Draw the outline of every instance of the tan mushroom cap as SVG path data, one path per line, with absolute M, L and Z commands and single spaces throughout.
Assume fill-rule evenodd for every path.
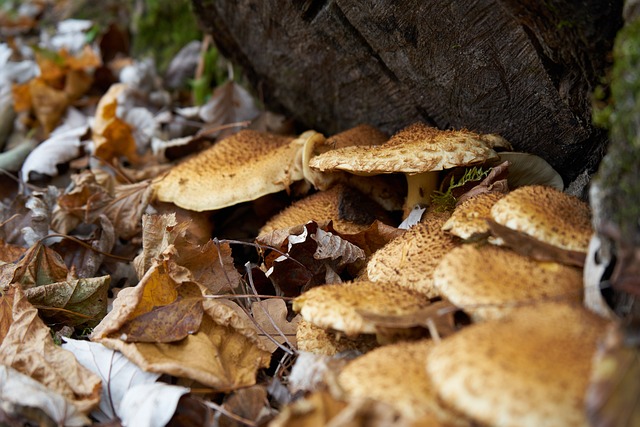
M 350 350 L 357 350 L 362 352 L 366 352 L 378 346 L 375 335 L 367 335 L 369 334 L 358 335 L 352 338 L 343 335 L 314 325 L 302 318 L 297 327 L 296 336 L 297 350 L 320 355 L 331 356 Z
M 591 215 L 589 206 L 576 197 L 564 193 L 551 187 L 534 185 L 517 188 L 495 203 L 491 210 L 491 215 L 494 221 L 511 229 L 523 232 L 541 241 L 563 249 L 577 251 L 586 253 L 592 233 Z
M 448 217 L 447 213 L 440 213 L 430 212 L 422 221 L 388 243 L 373 254 L 366 267 L 367 276 L 369 280 L 377 282 L 391 282 L 396 283 L 405 288 L 417 291 L 430 298 L 439 295 L 433 286 L 433 273 L 441 258 L 458 244 L 456 238 L 448 233 L 442 231 L 442 226 Z
M 386 142 L 389 138 L 386 134 L 375 127 L 368 124 L 361 124 L 327 138 L 323 145 L 330 149 L 336 149 L 349 146 L 361 146 L 380 145 Z M 322 152 L 324 147 L 319 147 Z
M 342 370 L 337 377 L 338 383 L 346 393 L 348 398 L 368 398 L 388 404 L 404 416 L 411 420 L 424 418 L 438 419 L 444 422 L 448 421 L 447 425 L 469 425 L 463 421 L 458 421 L 438 404 L 435 391 L 425 368 L 425 361 L 434 344 L 430 339 L 411 342 L 402 342 L 377 348 L 349 362 Z
M 592 360 L 598 341 L 605 329 L 606 322 L 578 305 L 547 303 L 523 308 L 503 319 L 472 325 L 449 337 L 433 348 L 427 358 L 427 371 L 443 403 L 483 425 L 498 425 L 507 427 L 576 426 L 588 426 L 584 408 L 584 397 L 589 382 Z
M 334 228 L 339 232 L 353 234 L 365 230 L 377 219 L 387 223 L 392 222 L 389 214 L 380 206 L 358 191 L 344 185 L 338 184 L 325 191 L 318 192 L 297 201 L 273 217 L 261 228 L 259 235 L 263 235 L 279 229 L 284 229 L 301 224 L 304 224 L 312 220 L 318 222 L 332 220 Z
M 167 175 L 154 183 L 155 194 L 160 201 L 171 202 L 183 208 L 198 211 L 213 210 L 256 199 L 262 196 L 287 189 L 292 182 L 303 179 L 301 160 L 302 140 L 250 130 L 243 130 L 220 141 L 211 147 L 172 168 Z
M 440 130 L 421 123 L 415 123 L 393 135 L 385 144 L 372 146 L 350 146 L 326 152 L 315 157 L 310 160 L 310 167 L 324 171 L 331 170 L 343 170 L 358 174 L 375 174 L 400 172 L 412 174 L 440 170 L 483 162 L 487 160 L 497 158 L 497 154 L 491 147 L 490 142 L 483 140 L 480 134 L 464 130 Z
M 466 244 L 452 250 L 442 258 L 433 275 L 433 285 L 437 291 L 455 305 L 465 310 L 476 321 L 483 321 L 502 317 L 523 306 L 532 304 L 541 300 L 555 299 L 577 303 L 582 300 L 582 273 L 579 269 L 552 262 L 541 262 L 518 254 L 510 250 L 490 245 L 477 245 Z
M 358 312 L 362 311 L 385 315 L 396 315 L 412 313 L 429 305 L 429 299 L 421 294 L 391 283 L 377 283 L 365 281 L 326 285 L 312 288 L 293 300 L 293 309 L 301 314 L 305 320 L 319 327 L 343 332 L 350 336 L 363 333 L 373 334 L 377 332 L 375 323 L 364 319 Z
M 452 234 L 463 239 L 468 239 L 478 234 L 489 233 L 489 227 L 485 219 L 491 218 L 491 207 L 505 194 L 497 192 L 482 193 L 465 200 L 456 207 L 451 216 L 443 225 L 442 230 L 447 231 Z

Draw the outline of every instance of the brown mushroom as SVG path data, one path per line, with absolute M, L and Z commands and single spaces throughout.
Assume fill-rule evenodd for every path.
M 392 220 L 389 215 L 383 208 L 360 192 L 342 184 L 338 184 L 325 191 L 320 191 L 297 201 L 273 217 L 261 228 L 259 235 L 264 235 L 273 231 L 307 223 L 312 220 L 318 222 L 332 220 L 334 229 L 342 233 L 355 233 L 365 230 L 377 219 L 390 224 Z
M 467 312 L 475 322 L 503 317 L 525 305 L 530 305 L 543 300 L 559 300 L 577 302 L 582 301 L 582 275 L 579 269 L 552 262 L 537 261 L 500 247 L 485 244 L 481 245 L 465 244 L 452 250 L 443 257 L 433 273 L 433 285 L 439 294 Z
M 430 301 L 427 297 L 419 293 L 392 283 L 377 283 L 365 281 L 317 286 L 305 292 L 293 300 L 293 309 L 301 314 L 306 321 L 322 328 L 343 332 L 348 336 L 366 333 L 373 334 L 378 332 L 375 323 L 364 318 L 360 313 L 362 311 L 388 315 L 412 313 L 429 305 Z
M 433 287 L 433 272 L 442 257 L 457 245 L 457 238 L 443 231 L 442 227 L 449 214 L 430 212 L 422 221 L 388 243 L 372 255 L 366 267 L 367 277 L 370 281 L 391 282 L 396 283 L 405 288 L 417 291 L 430 298 L 437 296 L 437 292 Z
M 562 249 L 586 253 L 590 238 L 593 233 L 590 210 L 588 205 L 576 197 L 568 195 L 552 187 L 536 185 L 519 187 L 512 191 L 494 204 L 491 210 L 491 218 L 499 224 L 514 230 L 522 232 L 538 240 Z
M 497 144 L 508 147 L 508 142 L 497 136 L 487 136 L 464 130 L 454 130 L 444 131 L 419 123 L 415 123 L 393 135 L 386 144 L 369 146 L 352 146 L 330 151 L 310 159 L 309 163 L 310 167 L 321 171 L 342 170 L 361 175 L 370 175 L 394 173 L 402 173 L 406 175 L 408 195 L 404 205 L 405 215 L 417 204 L 429 205 L 431 193 L 438 187 L 438 171 L 455 167 L 479 164 L 499 156 L 492 148 Z
M 295 181 L 303 179 L 302 163 L 301 159 L 304 140 L 249 130 L 243 130 L 220 141 L 214 145 L 172 168 L 167 175 L 155 181 L 153 185 L 156 197 L 161 201 L 170 202 L 186 209 L 197 211 L 213 210 L 256 199 L 264 195 L 285 190 Z
M 317 326 L 303 319 L 301 319 L 297 326 L 296 337 L 297 347 L 299 351 L 328 356 L 332 356 L 345 351 L 354 350 L 365 352 L 370 350 L 378 345 L 374 335 L 358 335 L 352 338 Z
M 498 425 L 507 427 L 588 426 L 584 408 L 584 397 L 588 385 L 593 356 L 599 339 L 605 330 L 606 322 L 578 305 L 546 303 L 523 308 L 502 319 L 472 325 L 445 339 L 431 350 L 427 358 L 427 370 L 439 397 L 445 405 L 475 421 L 480 425 Z
M 485 192 L 469 198 L 465 200 L 456 207 L 451 215 L 443 225 L 442 230 L 452 234 L 463 239 L 469 239 L 477 235 L 482 235 L 489 232 L 489 228 L 486 219 L 490 218 L 491 207 L 505 194 L 497 192 Z

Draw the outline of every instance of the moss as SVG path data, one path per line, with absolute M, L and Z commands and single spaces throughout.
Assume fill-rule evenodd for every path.
M 191 41 L 202 37 L 190 0 L 175 0 L 171 1 L 155 0 L 148 0 L 144 3 L 145 10 L 140 12 L 132 24 L 135 29 L 135 36 L 133 40 L 133 56 L 152 56 L 155 60 L 159 71 L 163 73 L 174 55 L 184 46 Z
M 610 131 L 610 143 L 607 154 L 602 162 L 596 179 L 602 191 L 601 207 L 607 218 L 620 229 L 622 235 L 636 245 L 640 245 L 640 70 L 640 20 L 627 23 L 617 36 L 613 52 L 614 63 L 611 75 L 611 100 L 607 118 Z
M 484 170 L 480 167 L 472 167 L 466 169 L 463 175 L 457 180 L 453 176 L 446 190 L 447 191 L 435 191 L 431 196 L 431 203 L 435 211 L 438 212 L 453 211 L 457 202 L 457 199 L 453 193 L 456 188 L 460 188 L 471 182 L 475 182 L 478 183 L 486 177 L 492 168 Z

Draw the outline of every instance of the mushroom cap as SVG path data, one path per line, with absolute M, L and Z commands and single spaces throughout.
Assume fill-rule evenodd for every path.
M 363 146 L 351 146 L 329 151 L 310 159 L 310 167 L 321 171 L 336 170 L 343 170 L 358 174 L 376 174 L 397 172 L 414 174 L 445 169 L 479 163 L 498 157 L 497 153 L 476 133 L 464 130 L 448 130 L 444 131 L 421 123 L 414 123 L 395 134 L 385 143 L 381 145 Z
M 372 255 L 366 267 L 368 280 L 379 282 L 394 282 L 405 288 L 415 290 L 431 298 L 438 295 L 433 286 L 433 273 L 441 258 L 458 244 L 456 238 L 448 233 L 442 231 L 442 226 L 448 217 L 446 213 L 429 212 L 423 221 L 415 225 L 401 235 L 392 240 Z
M 264 195 L 284 190 L 293 182 L 303 178 L 301 159 L 302 140 L 250 130 L 243 130 L 218 142 L 214 145 L 172 168 L 167 175 L 154 183 L 155 194 L 160 201 L 171 202 L 183 208 L 196 211 L 213 210 L 256 199 Z
M 319 327 L 343 332 L 348 335 L 354 335 L 364 333 L 373 334 L 377 332 L 375 323 L 364 319 L 359 313 L 363 311 L 386 315 L 396 315 L 412 313 L 429 305 L 430 301 L 427 297 L 419 293 L 391 283 L 377 283 L 366 281 L 324 285 L 312 288 L 293 300 L 293 309 L 301 314 L 305 320 Z
M 605 330 L 606 322 L 578 305 L 546 303 L 523 308 L 502 319 L 472 325 L 445 339 L 431 350 L 427 358 L 427 371 L 443 403 L 483 425 L 492 425 L 526 427 L 557 426 L 588 426 L 584 409 L 584 397 L 589 381 L 592 359 L 599 339 Z
M 517 188 L 509 193 L 493 205 L 491 212 L 491 216 L 497 223 L 512 229 L 523 232 L 536 239 L 563 249 L 577 251 L 586 253 L 591 236 L 593 232 L 590 209 L 588 205 L 576 197 L 564 193 L 554 188 L 546 186 L 533 185 Z
M 366 352 L 378 346 L 375 335 L 360 335 L 350 338 L 326 329 L 321 328 L 301 319 L 297 326 L 296 337 L 296 341 L 298 350 L 315 354 L 330 356 L 343 352 L 351 350 L 357 350 L 362 352 Z
M 337 378 L 339 384 L 349 398 L 368 398 L 388 404 L 409 419 L 435 418 L 443 421 L 450 421 L 445 425 L 464 425 L 469 423 L 453 423 L 454 417 L 438 404 L 435 391 L 424 366 L 426 358 L 435 344 L 430 339 L 410 342 L 401 342 L 377 348 L 351 361 L 342 369 Z
M 386 142 L 389 138 L 386 134 L 375 127 L 368 124 L 361 124 L 327 138 L 320 148 L 323 152 L 322 148 L 336 149 L 349 146 L 363 146 L 380 145 Z
M 442 258 L 433 275 L 433 285 L 438 292 L 452 303 L 468 312 L 475 321 L 481 321 L 502 317 L 524 305 L 529 305 L 544 299 L 556 298 L 565 301 L 580 302 L 582 298 L 582 274 L 579 269 L 552 262 L 541 262 L 518 254 L 510 250 L 490 245 L 478 245 L 466 244 L 453 249 Z
M 379 205 L 358 191 L 342 184 L 338 184 L 325 191 L 320 191 L 297 201 L 273 217 L 260 229 L 259 236 L 280 229 L 284 229 L 301 224 L 304 224 L 311 220 L 318 222 L 332 220 L 334 228 L 339 232 L 348 233 L 356 233 L 366 229 L 377 219 L 390 224 L 391 219 L 388 213 Z
M 452 234 L 463 239 L 468 239 L 477 234 L 489 233 L 489 227 L 485 219 L 491 218 L 491 207 L 505 194 L 498 192 L 485 192 L 469 198 L 465 200 L 456 207 L 450 217 L 443 225 L 442 230 L 447 231 Z

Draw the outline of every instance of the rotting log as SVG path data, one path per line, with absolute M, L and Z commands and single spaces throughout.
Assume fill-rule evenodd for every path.
M 613 38 L 621 25 L 622 2 L 618 0 L 545 0 L 471 0 L 467 1 L 423 0 L 193 0 L 196 13 L 223 53 L 244 68 L 257 93 L 270 108 L 290 113 L 304 127 L 331 134 L 361 123 L 371 123 L 390 133 L 419 120 L 444 128 L 466 128 L 478 131 L 499 133 L 511 141 L 518 150 L 537 154 L 551 163 L 568 183 L 583 171 L 594 172 L 603 154 L 607 134 L 594 127 L 591 121 L 591 93 L 603 74 Z

